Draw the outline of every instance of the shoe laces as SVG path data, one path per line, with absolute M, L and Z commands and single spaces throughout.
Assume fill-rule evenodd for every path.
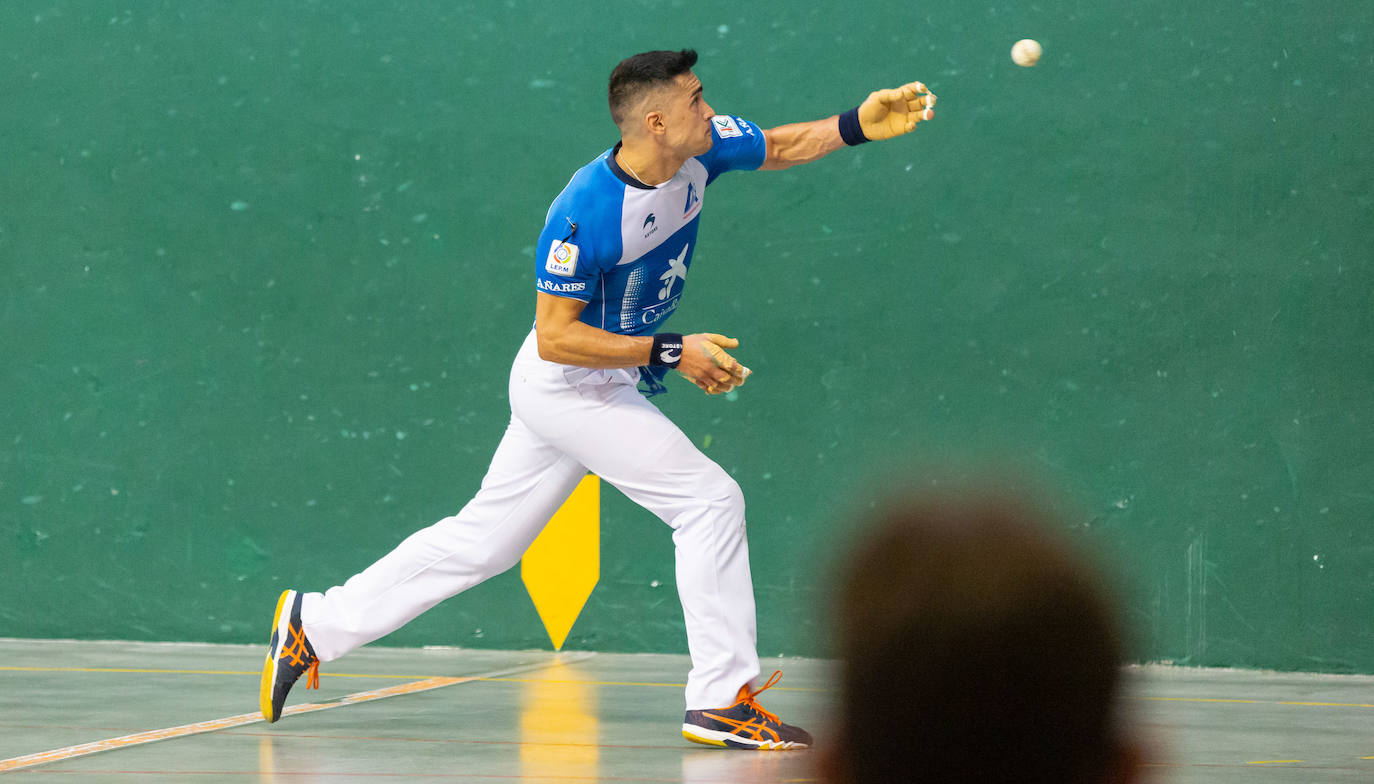
M 768 689 L 780 681 L 782 674 L 779 669 L 773 673 L 764 685 L 756 690 L 751 691 L 747 684 L 741 687 L 737 702 L 732 707 L 743 705 L 760 715 L 770 722 L 781 723 L 779 717 L 763 708 L 755 699 L 759 694 Z
M 294 666 L 298 666 L 309 660 L 305 674 L 307 676 L 306 689 L 318 689 L 319 679 L 318 670 L 319 660 L 308 646 L 303 629 L 293 624 L 289 629 L 288 644 L 281 649 L 280 658 L 288 664 Z

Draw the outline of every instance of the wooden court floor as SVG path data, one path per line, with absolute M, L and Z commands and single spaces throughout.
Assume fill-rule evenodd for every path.
M 373 781 L 547 782 L 815 782 L 811 752 L 751 753 L 692 746 L 679 737 L 686 656 L 365 648 L 322 668 L 320 691 L 294 690 L 283 720 L 270 726 L 256 717 L 260 646 L 0 640 L 0 776 L 9 781 L 342 782 Z M 1150 752 L 1150 782 L 1265 782 L 1271 784 L 1374 781 L 1374 678 L 1145 667 L 1131 669 L 1127 710 Z M 761 698 L 765 706 L 824 739 L 829 684 L 827 663 L 816 659 L 765 660 L 765 670 L 783 669 L 784 680 Z

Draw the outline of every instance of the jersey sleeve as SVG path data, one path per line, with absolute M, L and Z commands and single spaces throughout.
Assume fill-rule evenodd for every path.
M 568 216 L 556 211 L 552 211 L 540 236 L 536 250 L 536 289 L 549 294 L 576 299 L 586 302 L 591 299 L 596 281 L 600 273 L 594 248 L 583 241 L 583 237 L 578 237 Z
M 608 172 L 601 173 L 597 166 L 602 161 L 598 160 L 580 170 L 550 207 L 536 247 L 535 256 L 536 290 L 589 303 L 594 297 L 601 275 L 617 263 L 620 253 L 618 209 L 624 189 L 612 181 Z
M 718 115 L 712 118 L 713 145 L 711 150 L 697 158 L 706 167 L 708 174 L 707 185 L 722 173 L 734 170 L 757 170 L 763 163 L 766 156 L 766 143 L 761 129 L 753 123 L 736 116 Z

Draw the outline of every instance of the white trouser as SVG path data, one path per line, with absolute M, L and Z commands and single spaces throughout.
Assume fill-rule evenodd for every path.
M 720 467 L 700 452 L 676 425 L 637 392 L 635 370 L 590 370 L 541 361 L 531 332 L 515 359 L 510 378 L 511 421 L 476 496 L 459 512 L 411 535 L 387 555 L 340 586 L 303 596 L 302 618 L 307 638 L 321 660 L 327 662 L 395 630 L 438 603 L 514 566 L 588 470 L 596 474 L 672 527 L 676 554 L 676 577 L 693 667 L 686 685 L 687 710 L 731 706 L 740 687 L 758 676 L 754 598 L 747 550 L 743 496 L 737 483 Z

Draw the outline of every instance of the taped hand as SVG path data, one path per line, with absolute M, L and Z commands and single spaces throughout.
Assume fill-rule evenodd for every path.
M 683 359 L 677 367 L 681 373 L 708 394 L 724 394 L 743 384 L 752 372 L 724 350 L 736 348 L 739 344 L 738 340 L 712 333 L 698 333 L 684 337 Z
M 919 122 L 932 119 L 936 98 L 922 82 L 912 82 L 896 88 L 873 91 L 858 108 L 858 118 L 862 132 L 870 140 L 888 139 L 912 131 Z

